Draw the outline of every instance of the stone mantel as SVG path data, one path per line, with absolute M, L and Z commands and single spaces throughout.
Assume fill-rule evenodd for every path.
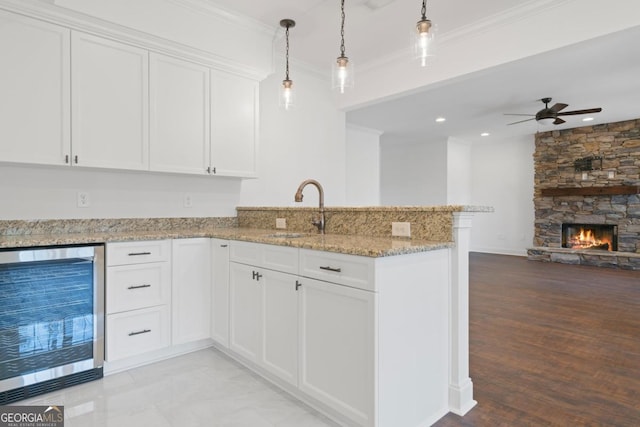
M 640 186 L 636 185 L 617 185 L 613 186 L 581 187 L 559 188 L 544 188 L 540 189 L 540 195 L 543 197 L 566 196 L 585 196 L 608 195 L 617 195 L 640 194 Z

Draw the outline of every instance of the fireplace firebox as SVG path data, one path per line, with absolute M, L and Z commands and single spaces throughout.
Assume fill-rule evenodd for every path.
M 595 249 L 611 251 L 617 251 L 617 245 L 618 231 L 616 225 L 604 224 L 584 224 L 562 223 L 562 247 L 576 249 Z

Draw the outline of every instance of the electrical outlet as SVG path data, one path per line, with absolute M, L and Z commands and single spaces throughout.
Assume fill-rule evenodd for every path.
M 397 237 L 409 237 L 411 236 L 410 227 L 410 222 L 392 222 L 392 236 Z
M 287 225 L 286 224 L 286 218 L 276 218 L 276 228 L 279 229 L 286 229 Z
M 189 208 L 193 207 L 193 202 L 192 195 L 189 193 L 185 193 L 183 199 L 183 204 L 185 208 Z
M 77 207 L 80 208 L 86 208 L 90 206 L 90 200 L 89 193 L 87 192 L 78 192 L 77 195 Z

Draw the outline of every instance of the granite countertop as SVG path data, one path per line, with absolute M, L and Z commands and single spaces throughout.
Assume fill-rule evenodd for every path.
M 175 229 L 151 231 L 113 232 L 79 233 L 60 233 L 17 235 L 0 236 L 0 248 L 7 248 L 113 242 L 205 237 L 244 241 L 294 247 L 372 257 L 382 257 L 422 252 L 453 247 L 453 242 L 434 241 L 354 235 L 297 233 L 280 230 L 226 227 L 225 228 Z

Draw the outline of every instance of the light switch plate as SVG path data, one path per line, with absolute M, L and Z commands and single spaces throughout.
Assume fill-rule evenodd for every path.
M 397 237 L 409 237 L 411 236 L 410 227 L 410 222 L 392 222 L 392 236 Z
M 286 218 L 276 218 L 276 228 L 279 229 L 286 229 Z

